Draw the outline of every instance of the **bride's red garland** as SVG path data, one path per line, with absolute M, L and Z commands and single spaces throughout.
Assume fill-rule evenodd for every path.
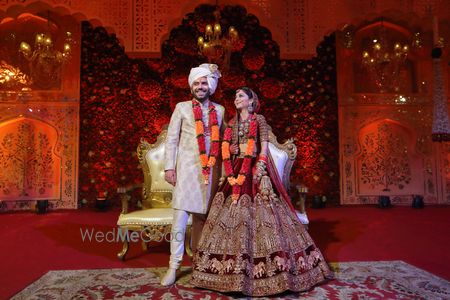
M 242 184 L 245 182 L 246 176 L 249 172 L 251 167 L 251 163 L 253 156 L 258 125 L 256 115 L 250 115 L 250 121 L 248 139 L 246 151 L 243 162 L 241 168 L 237 177 L 234 177 L 233 169 L 230 157 L 230 146 L 232 135 L 232 129 L 231 125 L 225 130 L 224 137 L 222 144 L 222 156 L 224 163 L 225 172 L 229 183 L 232 187 L 232 199 L 234 202 L 238 200 L 240 193 Z
M 204 126 L 202 116 L 202 110 L 198 101 L 192 100 L 192 105 L 195 122 L 197 139 L 200 155 L 200 160 L 202 168 L 202 172 L 204 179 L 204 184 L 209 184 L 209 179 L 210 169 L 215 165 L 217 157 L 219 153 L 219 129 L 217 117 L 217 113 L 214 105 L 210 102 L 208 107 L 209 115 L 209 126 L 211 129 L 211 144 L 210 150 L 209 157 L 207 156 L 205 143 Z

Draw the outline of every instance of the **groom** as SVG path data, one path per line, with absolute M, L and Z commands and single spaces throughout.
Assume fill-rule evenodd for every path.
M 192 247 L 195 252 L 209 205 L 209 201 L 214 192 L 211 188 L 217 187 L 216 179 L 219 175 L 219 163 L 220 147 L 219 142 L 224 113 L 224 107 L 209 100 L 209 96 L 214 94 L 221 75 L 216 64 L 203 64 L 190 70 L 188 81 L 193 97 L 191 101 L 180 102 L 176 105 L 169 124 L 165 149 L 165 180 L 174 186 L 172 205 L 174 212 L 171 236 L 169 269 L 161 281 L 161 285 L 166 286 L 174 284 L 176 277 L 176 271 L 180 266 L 183 258 L 185 233 L 189 215 L 193 214 L 192 235 Z

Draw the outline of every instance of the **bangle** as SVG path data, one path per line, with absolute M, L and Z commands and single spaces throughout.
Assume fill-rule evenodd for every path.
M 259 161 L 266 163 L 267 163 L 268 159 L 267 156 L 264 155 L 260 155 L 258 158 L 258 162 Z
M 263 161 L 259 160 L 256 164 L 256 168 L 260 171 L 265 171 L 266 167 L 266 163 Z

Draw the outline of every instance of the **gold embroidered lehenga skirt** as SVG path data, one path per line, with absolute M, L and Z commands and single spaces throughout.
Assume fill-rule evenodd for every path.
M 231 188 L 227 182 L 222 185 L 213 200 L 194 259 L 193 273 L 191 283 L 198 287 L 224 292 L 241 292 L 246 295 L 253 296 L 265 296 L 280 293 L 287 290 L 296 291 L 304 291 L 333 276 L 319 249 L 315 245 L 308 233 L 286 201 L 287 194 L 273 168 L 269 164 L 268 169 L 269 176 L 265 176 L 258 187 L 249 174 L 242 188 L 239 200 L 237 205 L 231 205 Z M 233 168 L 238 171 L 242 162 L 238 160 Z

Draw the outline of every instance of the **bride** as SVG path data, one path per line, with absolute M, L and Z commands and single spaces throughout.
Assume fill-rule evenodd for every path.
M 319 249 L 315 245 L 310 236 L 297 217 L 287 194 L 268 154 L 268 126 L 263 116 L 257 113 L 259 106 L 258 96 L 249 88 L 243 87 L 236 91 L 235 105 L 237 110 L 236 117 L 231 120 L 224 134 L 222 153 L 226 177 L 213 200 L 194 259 L 193 273 L 191 283 L 198 287 L 224 292 L 239 292 L 251 296 L 265 296 L 280 293 L 287 290 L 296 291 L 304 291 L 333 276 Z

